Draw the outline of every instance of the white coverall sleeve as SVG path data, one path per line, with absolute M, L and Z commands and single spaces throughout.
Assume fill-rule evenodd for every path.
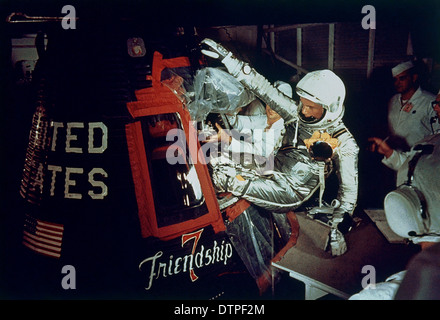
M 409 153 L 395 150 L 393 150 L 393 152 L 389 158 L 384 157 L 381 162 L 388 167 L 396 171 L 400 168 L 410 155 Z
M 256 129 L 260 128 L 264 129 L 266 127 L 267 123 L 267 118 L 265 115 L 247 116 L 243 115 L 239 115 L 231 116 L 228 115 L 226 116 L 231 126 L 238 131 L 241 131 L 245 129 Z
M 232 140 L 229 146 L 229 150 L 236 153 L 248 153 L 257 155 L 267 157 L 274 152 L 275 147 L 280 138 L 281 134 L 281 129 L 271 129 L 265 132 L 264 129 L 254 129 L 252 132 L 252 141 L 240 141 L 234 138 Z
M 235 153 L 248 153 L 257 155 L 267 157 L 274 151 L 275 147 L 281 136 L 281 128 L 272 128 L 267 131 L 263 131 L 267 125 L 267 118 L 265 115 L 255 116 L 249 116 L 237 115 L 234 117 L 228 116 L 228 119 L 232 127 L 242 133 L 250 133 L 251 137 L 251 141 L 245 140 L 238 140 L 234 136 L 229 146 L 229 150 Z
M 371 284 L 367 285 L 364 289 L 350 297 L 349 300 L 393 300 L 405 276 L 406 272 L 405 270 L 392 275 L 382 282 L 375 284 Z

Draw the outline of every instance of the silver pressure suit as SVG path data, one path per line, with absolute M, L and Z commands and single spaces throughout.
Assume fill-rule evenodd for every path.
M 358 175 L 357 162 L 359 149 L 352 135 L 347 129 L 341 118 L 329 123 L 325 123 L 319 128 L 307 126 L 299 121 L 299 106 L 290 98 L 285 95 L 269 83 L 269 81 L 244 62 L 240 61 L 228 53 L 222 60 L 230 74 L 237 78 L 241 83 L 266 103 L 284 119 L 286 127 L 286 131 L 283 141 L 283 145 L 277 153 L 274 160 L 274 174 L 270 177 L 261 177 L 243 181 L 235 178 L 228 183 L 227 190 L 271 211 L 278 212 L 284 212 L 296 209 L 320 187 L 320 176 L 328 174 L 328 162 L 326 166 L 323 161 L 315 161 L 310 155 L 303 142 L 312 136 L 313 132 L 317 130 L 328 133 L 339 140 L 338 146 L 334 151 L 332 159 L 339 181 L 338 199 L 340 203 L 339 211 L 346 212 L 352 214 L 357 201 L 358 189 Z

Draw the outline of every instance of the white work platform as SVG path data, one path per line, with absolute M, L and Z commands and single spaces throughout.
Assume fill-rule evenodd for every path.
M 375 271 L 376 282 L 384 281 L 388 276 L 404 269 L 410 259 L 420 250 L 418 246 L 412 244 L 396 243 L 390 243 L 368 216 L 367 214 L 362 214 L 360 223 L 349 232 L 345 237 L 348 249 L 346 253 L 340 256 L 334 257 L 325 248 L 326 240 L 329 230 L 327 226 L 306 216 L 303 212 L 296 213 L 300 228 L 297 243 L 289 249 L 281 260 L 272 263 L 272 266 L 288 273 L 293 278 L 304 283 L 305 287 L 305 300 L 318 299 L 325 295 L 330 294 L 343 299 L 347 299 L 353 294 L 362 290 L 362 279 L 367 275 L 372 276 L 371 267 L 363 270 L 364 266 L 373 266 Z

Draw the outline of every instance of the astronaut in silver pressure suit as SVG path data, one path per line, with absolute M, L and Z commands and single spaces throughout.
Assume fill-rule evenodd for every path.
M 298 104 L 280 91 L 248 64 L 235 58 L 227 49 L 210 39 L 204 39 L 201 44 L 208 48 L 201 51 L 206 55 L 218 59 L 226 66 L 227 71 L 280 115 L 284 119 L 286 131 L 284 135 L 282 146 L 277 152 L 274 158 L 274 169 L 270 176 L 245 176 L 239 172 L 227 173 L 219 168 L 213 172 L 213 180 L 216 187 L 246 199 L 251 202 L 270 211 L 277 212 L 286 212 L 296 209 L 313 195 L 319 188 L 320 192 L 320 208 L 322 205 L 322 196 L 325 185 L 325 178 L 334 167 L 339 180 L 339 187 L 337 199 L 335 199 L 329 223 L 331 227 L 330 242 L 333 256 L 343 254 L 346 250 L 342 233 L 338 229 L 338 225 L 347 214 L 351 217 L 357 202 L 358 190 L 358 155 L 359 149 L 355 140 L 342 121 L 344 111 L 345 87 L 341 79 L 330 70 L 321 70 L 308 73 L 297 84 L 296 91 L 302 101 Z

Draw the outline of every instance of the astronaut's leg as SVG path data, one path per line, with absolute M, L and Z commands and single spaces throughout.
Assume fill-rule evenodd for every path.
M 344 235 L 351 229 L 352 221 L 351 216 L 347 213 L 334 207 L 333 201 L 331 205 L 325 203 L 321 206 L 312 208 L 307 211 L 308 216 L 330 227 L 329 240 L 329 247 L 330 251 L 333 256 L 339 256 L 343 254 L 347 251 L 347 247 Z
M 273 212 L 282 213 L 290 211 L 295 209 L 301 205 L 304 199 L 302 195 L 293 188 L 285 179 L 262 178 L 264 177 L 251 181 L 241 196 L 251 202 L 265 209 Z
M 230 192 L 237 197 L 241 197 L 267 210 L 274 212 L 287 212 L 295 209 L 301 205 L 317 188 L 317 179 L 312 179 L 301 186 L 294 182 L 286 174 L 279 172 L 273 172 L 270 177 L 239 171 L 234 168 L 221 166 L 214 169 L 212 173 L 212 180 L 218 192 Z

